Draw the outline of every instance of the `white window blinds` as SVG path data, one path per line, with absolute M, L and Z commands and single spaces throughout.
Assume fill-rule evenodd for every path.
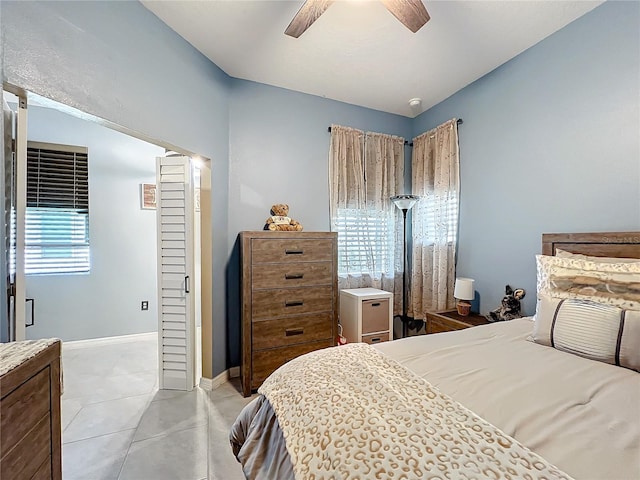
M 413 210 L 413 219 L 419 219 L 424 228 L 424 234 L 421 238 L 422 243 L 426 245 L 431 245 L 437 243 L 444 243 L 455 244 L 456 240 L 458 221 L 458 201 L 457 192 L 445 192 L 440 195 L 436 195 L 432 193 L 425 195 L 416 205 Z
M 338 235 L 338 272 L 342 275 L 369 273 L 376 278 L 385 273 L 394 271 L 394 257 L 393 253 L 394 243 L 394 220 L 388 211 L 365 209 L 338 209 L 334 221 L 334 228 Z
M 88 150 L 84 147 L 29 142 L 27 152 L 27 196 L 25 246 L 25 274 L 70 273 L 88 272 L 90 267 L 88 174 Z

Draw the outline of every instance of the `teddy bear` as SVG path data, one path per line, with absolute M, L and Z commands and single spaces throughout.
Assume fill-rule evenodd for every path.
M 522 317 L 520 300 L 525 296 L 525 289 L 513 289 L 508 285 L 505 286 L 505 295 L 502 299 L 500 307 L 488 313 L 485 317 L 490 322 L 511 320 L 513 319 Z
M 299 222 L 289 217 L 288 218 L 289 206 L 286 204 L 273 204 L 270 211 L 272 215 L 266 221 L 264 228 L 264 230 L 279 231 L 302 231 L 303 227 Z

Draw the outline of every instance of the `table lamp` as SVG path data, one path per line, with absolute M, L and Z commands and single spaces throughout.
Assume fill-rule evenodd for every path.
M 458 300 L 457 305 L 457 311 L 459 315 L 464 316 L 470 315 L 471 307 L 470 300 L 473 300 L 475 296 L 474 285 L 474 280 L 469 278 L 455 278 L 454 297 Z

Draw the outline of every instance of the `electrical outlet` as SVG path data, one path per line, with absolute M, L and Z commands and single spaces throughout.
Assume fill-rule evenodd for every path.
M 149 302 L 147 301 L 142 301 L 141 304 L 141 310 L 145 311 L 149 309 Z

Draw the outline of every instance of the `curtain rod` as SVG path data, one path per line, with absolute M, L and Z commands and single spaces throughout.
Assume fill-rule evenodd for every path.
M 461 118 L 456 120 L 457 125 L 463 124 L 463 120 Z M 413 146 L 413 142 L 409 143 L 406 139 L 404 142 L 405 145 Z M 327 130 L 330 134 L 331 130 L 331 126 L 329 126 Z

